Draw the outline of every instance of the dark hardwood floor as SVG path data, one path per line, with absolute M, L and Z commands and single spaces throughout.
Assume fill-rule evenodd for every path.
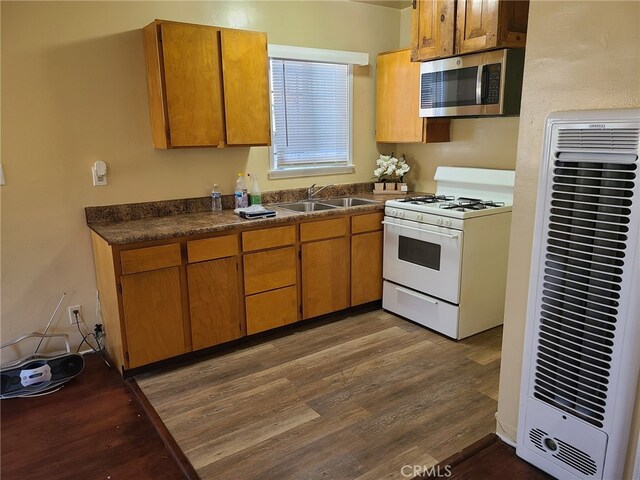
M 491 434 L 482 439 L 440 463 L 432 470 L 423 470 L 416 479 L 425 478 L 443 478 L 443 475 L 452 480 L 553 480 L 553 477 L 524 461 L 517 456 L 514 448 L 501 441 L 497 435 Z
M 145 479 L 164 480 L 183 479 L 185 476 L 164 445 L 126 384 L 115 370 L 109 369 L 94 355 L 87 355 L 85 370 L 77 377 L 66 384 L 61 390 L 46 396 L 3 400 L 0 404 L 1 413 L 0 422 L 1 459 L 0 472 L 2 480 L 111 479 Z

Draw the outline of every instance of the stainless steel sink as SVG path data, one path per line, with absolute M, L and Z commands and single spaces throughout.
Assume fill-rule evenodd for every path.
M 326 210 L 333 209 L 337 206 L 324 204 L 316 201 L 299 201 L 297 202 L 287 203 L 281 204 L 277 204 L 274 206 L 281 208 L 293 211 L 300 212 L 308 212 Z
M 342 198 L 326 199 L 318 200 L 325 204 L 340 207 L 352 207 L 371 204 L 378 203 L 377 201 L 351 197 L 346 197 Z
M 376 203 L 379 203 L 374 200 L 370 200 L 352 197 L 346 197 L 342 198 L 320 199 L 308 200 L 304 200 L 293 202 L 279 204 L 275 204 L 276 207 L 298 212 L 309 212 L 333 209 L 339 207 L 352 207 Z

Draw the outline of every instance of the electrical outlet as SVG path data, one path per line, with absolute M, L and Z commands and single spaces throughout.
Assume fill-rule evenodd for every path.
M 77 323 L 83 322 L 82 310 L 82 306 L 80 305 L 76 305 L 74 306 L 70 306 L 68 310 L 69 317 L 71 325 L 75 325 Z M 77 317 L 77 321 L 76 319 L 76 315 L 74 314 L 74 310 L 78 312 Z

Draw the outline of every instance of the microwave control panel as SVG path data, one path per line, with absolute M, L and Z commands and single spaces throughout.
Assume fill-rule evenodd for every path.
M 499 104 L 500 83 L 501 69 L 501 64 L 497 63 L 495 64 L 485 65 L 483 73 L 483 93 L 482 104 Z

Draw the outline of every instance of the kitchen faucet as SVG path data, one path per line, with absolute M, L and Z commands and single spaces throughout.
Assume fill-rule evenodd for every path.
M 307 200 L 313 200 L 313 197 L 319 193 L 319 192 L 328 187 L 333 186 L 332 184 L 328 184 L 319 188 L 320 189 L 314 190 L 315 185 L 317 184 L 312 184 L 307 190 L 308 196 Z

